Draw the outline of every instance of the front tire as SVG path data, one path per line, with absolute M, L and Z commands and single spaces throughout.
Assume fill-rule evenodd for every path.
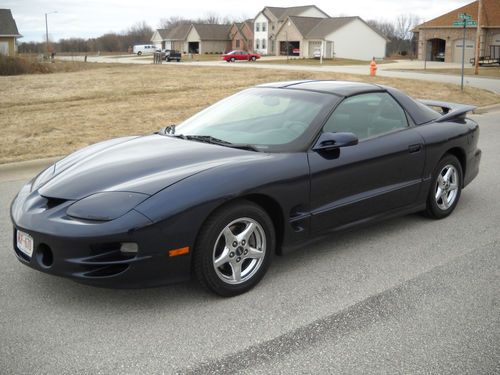
M 235 62 L 235 58 L 233 57 L 229 60 L 234 63 Z
M 450 215 L 453 211 L 458 203 L 461 193 L 463 178 L 463 173 L 461 165 L 456 157 L 448 154 L 443 157 L 438 164 L 434 172 L 427 200 L 427 205 L 425 213 L 428 217 L 435 219 L 441 219 Z
M 261 207 L 245 200 L 227 205 L 216 211 L 209 217 L 203 226 L 197 238 L 193 259 L 194 272 L 200 284 L 212 292 L 225 297 L 234 296 L 246 292 L 255 286 L 265 274 L 270 264 L 275 247 L 275 235 L 273 223 L 267 214 Z
M 254 56 L 252 56 L 251 59 L 252 62 L 255 62 L 256 61 L 256 57 Z

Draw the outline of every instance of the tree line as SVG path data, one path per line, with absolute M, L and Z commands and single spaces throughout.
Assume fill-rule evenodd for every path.
M 386 56 L 397 55 L 416 55 L 417 43 L 412 32 L 415 27 L 422 22 L 421 18 L 412 14 L 401 14 L 396 18 L 395 22 L 376 20 L 368 20 L 367 23 L 373 28 L 377 30 L 388 39 L 386 50 Z
M 48 48 L 50 52 L 80 53 L 93 52 L 127 52 L 131 46 L 138 44 L 149 44 L 154 29 L 144 21 L 142 21 L 119 33 L 111 32 L 98 37 L 85 39 L 76 37 L 59 39 L 58 41 L 53 41 L 49 39 Z M 230 24 L 244 20 L 244 17 L 234 18 L 236 17 L 222 16 L 215 13 L 208 13 L 203 17 L 194 19 L 174 16 L 160 19 L 159 26 L 160 29 L 167 29 L 182 24 L 200 23 L 207 24 Z M 43 42 L 23 42 L 17 47 L 20 53 L 47 53 L 47 44 L 44 40 Z

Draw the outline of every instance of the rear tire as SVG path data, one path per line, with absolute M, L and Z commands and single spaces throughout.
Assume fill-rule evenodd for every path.
M 142 54 L 142 52 L 140 51 L 136 53 L 138 54 L 136 55 L 141 56 Z
M 438 163 L 434 171 L 428 195 L 426 210 L 424 211 L 425 215 L 433 219 L 441 219 L 450 215 L 453 211 L 458 203 L 461 193 L 463 178 L 463 173 L 461 165 L 457 158 L 453 155 L 447 154 Z
M 228 297 L 237 295 L 246 292 L 255 286 L 265 274 L 270 264 L 275 248 L 275 233 L 273 223 L 265 211 L 259 206 L 247 201 L 239 201 L 222 207 L 213 213 L 204 224 L 197 238 L 193 258 L 193 264 L 194 272 L 200 284 L 209 290 L 221 296 Z
M 254 56 L 252 56 L 251 59 L 252 62 L 255 62 L 256 61 L 256 57 Z

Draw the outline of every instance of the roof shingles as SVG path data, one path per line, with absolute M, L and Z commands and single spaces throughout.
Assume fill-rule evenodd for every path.
M 466 13 L 471 15 L 473 20 L 478 20 L 478 0 L 471 3 L 447 13 L 424 23 L 416 26 L 414 30 L 418 30 L 419 28 L 452 27 L 453 22 L 458 19 L 458 13 Z M 500 27 L 500 0 L 483 0 L 483 8 L 481 26 L 484 27 Z
M 17 26 L 13 17 L 10 9 L 0 9 L 0 36 L 11 36 L 20 37 L 19 30 L 18 32 Z

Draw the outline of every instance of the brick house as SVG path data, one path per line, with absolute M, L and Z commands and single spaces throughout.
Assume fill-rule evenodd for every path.
M 239 49 L 251 52 L 253 52 L 254 48 L 253 42 L 254 36 L 254 26 L 253 19 L 249 19 L 241 23 L 233 23 L 230 30 L 229 35 L 231 42 L 231 49 L 235 50 Z
M 452 27 L 453 22 L 458 19 L 459 13 L 466 13 L 472 16 L 473 20 L 478 21 L 478 1 L 473 2 L 415 27 L 413 31 L 417 40 L 418 58 L 422 60 L 435 61 L 441 61 L 444 53 L 444 62 L 462 62 L 463 38 L 463 27 Z M 480 28 L 480 56 L 500 57 L 500 0 L 483 0 L 482 18 Z M 477 30 L 476 26 L 466 27 L 465 48 L 465 62 L 469 62 L 475 55 L 475 49 Z
M 10 9 L 0 9 L 0 55 L 14 56 L 17 52 L 17 39 L 23 36 L 18 32 L 16 23 L 13 17 Z

